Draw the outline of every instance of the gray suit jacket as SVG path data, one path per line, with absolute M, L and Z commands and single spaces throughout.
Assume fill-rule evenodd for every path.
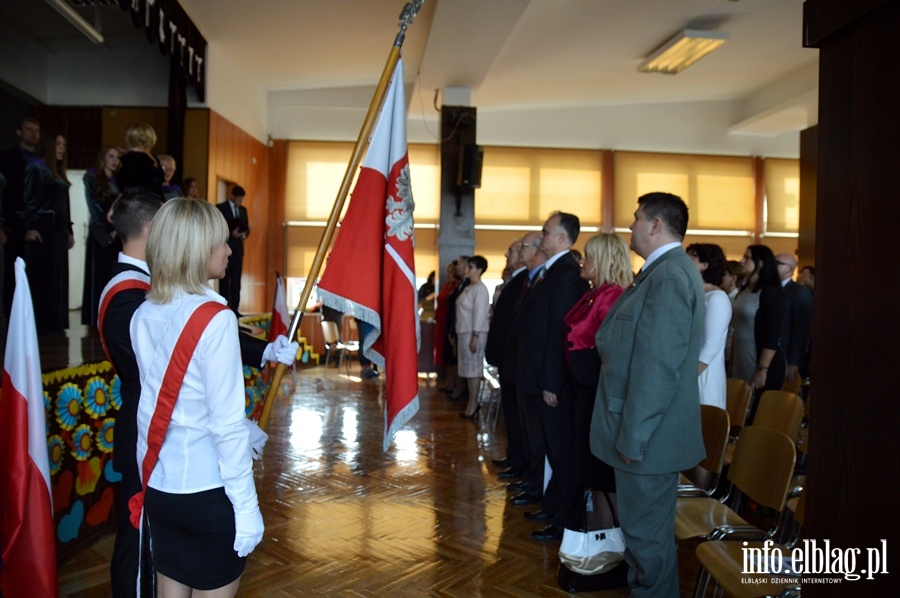
M 698 364 L 704 321 L 705 303 L 702 280 L 692 261 L 680 246 L 665 253 L 637 276 L 633 285 L 623 293 L 605 318 L 596 335 L 596 341 L 602 364 L 591 429 L 591 449 L 596 456 L 616 468 L 639 474 L 660 474 L 676 472 L 695 466 L 705 455 L 702 439 L 698 382 Z M 627 466 L 619 456 L 619 452 L 634 461 Z

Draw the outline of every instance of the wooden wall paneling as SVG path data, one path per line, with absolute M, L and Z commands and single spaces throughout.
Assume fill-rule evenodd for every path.
M 208 192 L 207 186 L 209 167 L 210 126 L 209 109 L 189 109 L 186 114 L 185 133 L 185 147 L 183 165 L 179 165 L 180 180 L 189 177 L 196 178 L 202 197 L 206 197 Z
M 235 145 L 238 141 L 236 138 L 236 129 L 228 120 L 223 119 L 224 126 L 223 133 L 223 157 L 224 161 L 222 167 L 222 173 L 226 175 L 225 178 L 231 181 L 235 175 L 235 170 L 234 153 Z
M 129 125 L 136 123 L 145 122 L 152 126 L 157 136 L 157 143 L 153 150 L 154 155 L 166 152 L 167 122 L 167 112 L 166 108 L 146 107 L 103 107 L 102 112 L 102 143 L 125 148 L 125 133 Z
M 214 112 L 210 110 L 209 164 L 208 183 L 210 187 L 209 195 L 210 201 L 217 202 L 216 191 L 219 180 L 239 184 L 248 191 L 245 201 L 252 231 L 246 242 L 243 266 L 241 312 L 264 312 L 270 309 L 267 300 L 267 287 L 274 284 L 274 276 L 268 272 L 268 239 L 269 233 L 266 215 L 269 203 L 268 188 L 263 173 L 268 172 L 266 146 Z M 252 163 L 256 156 L 256 164 Z
M 42 135 L 53 133 L 61 134 L 66 138 L 68 165 L 69 169 L 83 169 L 95 166 L 98 153 L 102 145 L 102 120 L 100 108 L 95 106 L 35 106 L 32 112 L 41 124 Z
M 218 163 L 218 159 L 219 145 L 217 141 L 219 133 L 220 119 L 216 112 L 210 111 L 209 124 L 210 129 L 208 145 L 208 153 L 209 155 L 207 179 L 205 192 L 207 199 L 213 203 L 217 203 L 216 192 L 216 174 L 219 170 Z
M 855 571 L 867 569 L 866 552 L 900 536 L 900 522 L 892 492 L 900 486 L 897 461 L 895 418 L 885 416 L 895 409 L 897 341 L 900 336 L 900 320 L 896 313 L 896 298 L 900 292 L 900 280 L 894 275 L 900 205 L 896 200 L 896 167 L 900 160 L 900 115 L 895 106 L 900 92 L 900 78 L 893 76 L 900 54 L 895 32 L 900 28 L 900 3 L 886 2 L 862 16 L 856 15 L 833 25 L 849 4 L 832 0 L 806 0 L 805 13 L 807 34 L 815 19 L 825 19 L 831 24 L 829 33 L 817 39 L 820 52 L 816 237 L 815 251 L 817 272 L 814 318 L 814 337 L 809 441 L 805 537 L 822 545 L 826 539 L 835 547 L 862 551 Z M 888 574 L 852 582 L 854 595 L 888 595 L 896 590 Z M 804 584 L 804 596 L 847 596 L 847 587 Z M 886 569 L 897 571 L 897 550 L 888 551 Z

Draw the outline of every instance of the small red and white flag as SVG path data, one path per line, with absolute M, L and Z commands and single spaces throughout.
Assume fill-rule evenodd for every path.
M 270 342 L 274 341 L 279 335 L 287 335 L 289 329 L 290 323 L 286 301 L 284 282 L 280 274 L 276 271 L 276 286 L 272 311 L 270 328 L 268 338 Z
M 15 264 L 16 284 L 9 322 L 0 397 L 0 555 L 0 594 L 11 598 L 18 596 L 58 596 L 55 538 L 41 370 L 32 300 L 22 258 L 17 258 Z
M 324 304 L 372 325 L 374 329 L 361 340 L 363 353 L 385 371 L 385 422 L 384 451 L 388 449 L 396 431 L 412 418 L 418 410 L 418 374 L 419 322 L 417 311 L 417 291 L 415 283 L 413 214 L 414 204 L 410 182 L 406 132 L 406 116 L 403 92 L 403 63 L 399 60 L 345 215 L 319 285 L 318 295 Z

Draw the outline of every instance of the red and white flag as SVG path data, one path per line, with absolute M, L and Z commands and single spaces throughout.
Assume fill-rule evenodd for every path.
M 9 322 L 0 399 L 0 550 L 2 557 L 0 564 L 0 593 L 10 598 L 20 596 L 58 596 L 55 540 L 41 371 L 32 301 L 23 259 L 17 258 L 15 264 L 16 284 Z
M 397 66 L 347 210 L 319 286 L 318 295 L 324 304 L 371 324 L 375 328 L 360 341 L 364 354 L 385 371 L 385 425 L 384 450 L 388 449 L 396 431 L 412 418 L 418 409 L 418 375 L 419 322 L 417 311 L 417 290 L 415 284 L 413 211 L 414 205 L 410 182 L 406 132 L 406 116 L 403 92 L 403 64 L 401 60 Z
M 280 335 L 287 335 L 289 329 L 290 323 L 286 301 L 284 282 L 280 274 L 276 272 L 276 285 L 268 339 L 271 343 Z

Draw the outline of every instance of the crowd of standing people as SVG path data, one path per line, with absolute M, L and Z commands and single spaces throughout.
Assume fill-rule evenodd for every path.
M 3 313 L 8 319 L 15 282 L 13 265 L 17 256 L 24 259 L 32 292 L 39 336 L 64 335 L 69 325 L 69 269 L 68 252 L 76 244 L 69 198 L 71 184 L 65 135 L 55 131 L 43 131 L 37 118 L 23 117 L 16 128 L 18 143 L 0 154 L 0 245 L 3 249 Z M 177 162 L 168 154 L 153 155 L 157 137 L 152 125 L 136 122 L 127 128 L 123 147 L 112 145 L 101 147 L 95 163 L 88 168 L 83 177 L 84 193 L 88 215 L 81 311 L 81 324 L 96 327 L 99 295 L 109 278 L 121 246 L 111 221 L 112 208 L 125 192 L 148 191 L 166 200 L 178 197 L 203 199 L 197 180 L 189 177 L 183 180 L 183 187 L 176 182 Z M 233 185 L 228 200 L 218 205 L 229 225 L 229 243 L 233 256 L 229 263 L 229 271 L 219 286 L 231 309 L 238 315 L 243 244 L 250 232 L 247 210 L 241 204 L 246 192 L 238 185 Z
M 116 414 L 113 466 L 123 477 L 116 487 L 119 517 L 110 568 L 113 596 L 188 595 L 193 591 L 214 591 L 217 596 L 234 596 L 248 555 L 261 540 L 264 528 L 252 476 L 252 459 L 259 456 L 267 436 L 245 416 L 245 395 L 242 364 L 259 367 L 269 362 L 294 363 L 299 347 L 281 335 L 270 343 L 238 332 L 237 315 L 242 244 L 250 229 L 241 186 L 234 185 L 229 200 L 216 207 L 202 199 L 195 180 L 186 179 L 187 197 L 173 180 L 176 164 L 172 156 L 151 154 L 157 137 L 151 126 L 140 122 L 127 128 L 124 151 L 114 145 L 101 148 L 95 165 L 83 175 L 89 216 L 82 313 L 83 324 L 97 326 L 104 349 L 120 380 L 121 407 Z M 39 336 L 63 334 L 68 325 L 68 251 L 75 243 L 70 213 L 65 135 L 42 131 L 37 119 L 26 117 L 17 128 L 19 144 L 0 155 L 1 242 L 7 264 L 3 298 L 7 316 L 12 297 L 11 266 L 19 256 L 25 261 Z M 208 281 L 227 279 L 227 298 L 213 291 Z
M 459 417 L 474 420 L 480 408 L 475 395 L 485 364 L 496 367 L 507 437 L 506 456 L 494 460 L 500 480 L 507 482 L 513 505 L 537 507 L 523 516 L 544 525 L 531 534 L 538 541 L 561 540 L 564 530 L 581 528 L 586 490 L 594 492 L 593 507 L 603 528 L 621 524 L 627 547 L 628 582 L 634 595 L 678 596 L 677 556 L 674 541 L 674 510 L 678 473 L 694 468 L 704 455 L 700 421 L 700 404 L 726 407 L 726 380 L 729 376 L 746 380 L 758 393 L 808 375 L 814 270 L 810 266 L 793 282 L 797 261 L 791 254 L 775 254 L 765 245 L 749 245 L 741 261 L 728 261 L 720 245 L 697 243 L 682 247 L 688 223 L 688 208 L 679 197 L 666 193 L 650 193 L 639 198 L 629 248 L 645 260 L 638 274 L 632 272 L 628 243 L 614 233 L 600 233 L 586 240 L 583 255 L 574 249 L 581 228 L 577 215 L 554 212 L 541 229 L 514 241 L 507 249 L 503 280 L 491 301 L 481 279 L 487 264 L 482 256 L 462 256 L 447 266 L 437 295 L 435 361 L 447 368 L 445 391 L 451 400 L 468 399 Z M 479 342 L 486 328 L 486 344 Z

